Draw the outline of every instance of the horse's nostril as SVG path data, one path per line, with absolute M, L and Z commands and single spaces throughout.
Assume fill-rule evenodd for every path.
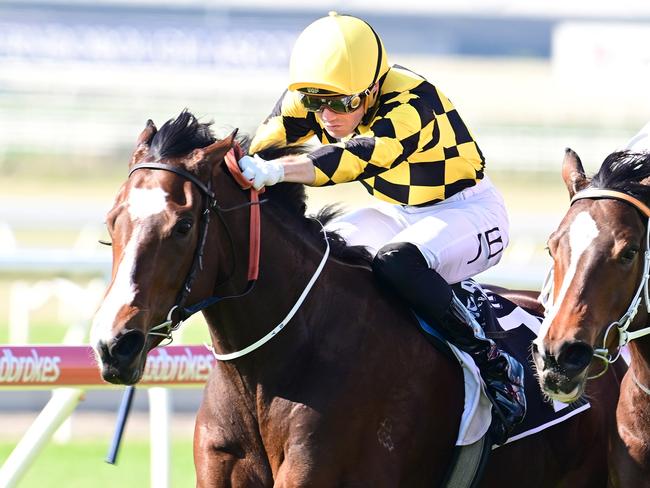
M 129 362 L 138 354 L 141 352 L 145 342 L 145 337 L 143 333 L 137 330 L 129 330 L 117 338 L 116 339 L 109 349 L 112 356 L 119 361 Z
M 568 374 L 573 375 L 579 374 L 589 366 L 593 356 L 593 348 L 584 342 L 577 341 L 568 344 L 563 347 L 558 357 L 558 363 Z

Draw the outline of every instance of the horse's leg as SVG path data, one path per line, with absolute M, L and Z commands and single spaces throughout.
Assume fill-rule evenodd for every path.
M 196 487 L 201 488 L 260 488 L 273 486 L 271 470 L 258 434 L 258 426 L 250 411 L 242 406 L 242 402 L 232 396 L 224 385 L 226 381 L 222 378 L 218 378 L 214 369 L 205 388 L 203 399 L 196 417 L 193 448 L 196 478 Z
M 274 486 L 266 460 L 262 459 L 257 452 L 251 452 L 236 441 L 229 441 L 233 436 L 226 433 L 222 427 L 215 424 L 211 415 L 202 406 L 197 415 L 194 436 L 194 458 L 197 488 L 219 488 L 223 487 L 258 488 Z

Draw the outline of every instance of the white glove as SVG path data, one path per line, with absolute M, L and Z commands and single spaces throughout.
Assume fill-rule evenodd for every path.
M 243 175 L 251 182 L 255 190 L 259 190 L 263 187 L 273 185 L 284 180 L 284 165 L 276 160 L 267 161 L 256 155 L 252 157 L 245 154 L 238 162 Z

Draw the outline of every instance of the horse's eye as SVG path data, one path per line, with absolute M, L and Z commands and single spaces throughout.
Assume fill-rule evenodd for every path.
M 190 219 L 181 219 L 175 226 L 174 231 L 176 234 L 183 235 L 187 235 L 190 231 L 191 230 L 193 225 L 193 221 Z
M 634 260 L 637 255 L 639 251 L 639 249 L 634 247 L 629 248 L 625 249 L 621 255 L 621 259 L 626 262 L 629 262 Z

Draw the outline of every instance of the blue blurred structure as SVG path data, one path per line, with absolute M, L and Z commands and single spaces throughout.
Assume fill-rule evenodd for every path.
M 180 64 L 235 66 L 284 66 L 291 43 L 303 28 L 331 8 L 339 7 L 341 12 L 358 15 L 369 21 L 382 36 L 390 53 L 424 55 L 550 58 L 553 28 L 561 22 L 602 18 L 613 11 L 620 20 L 637 22 L 650 20 L 650 10 L 640 2 L 622 2 L 619 10 L 575 1 L 563 2 L 576 8 L 568 9 L 546 2 L 541 7 L 509 11 L 507 2 L 472 2 L 460 2 L 460 7 L 453 8 L 456 2 L 436 2 L 428 7 L 413 1 L 387 7 L 388 2 L 274 2 L 273 7 L 267 2 L 202 1 L 150 2 L 34 1 L 6 1 L 0 4 L 0 57 L 8 57 L 117 61 L 127 63 L 172 62 Z M 177 45 L 167 50 L 155 49 L 162 40 Z
M 382 1 L 358 0 L 339 1 L 255 0 L 96 0 L 12 0 L 0 3 L 0 166 L 3 151 L 27 151 L 111 156 L 131 147 L 132 139 L 148 117 L 161 124 L 187 106 L 198 115 L 251 132 L 267 114 L 286 85 L 288 58 L 294 40 L 306 25 L 332 8 L 367 19 L 383 37 L 392 63 L 403 64 L 438 84 L 454 101 L 477 134 L 489 159 L 506 168 L 542 170 L 565 144 L 585 144 L 588 159 L 597 159 L 634 133 L 650 112 L 650 104 L 640 83 L 629 87 L 629 81 L 645 61 L 639 58 L 624 77 L 612 75 L 619 72 L 628 40 L 619 34 L 630 24 L 650 26 L 650 8 L 641 0 L 620 0 L 616 5 L 570 0 L 559 3 L 499 0 Z M 598 26 L 584 32 L 564 28 L 598 22 L 615 23 L 615 30 L 606 36 L 598 36 Z M 644 51 L 638 46 L 628 54 L 633 59 Z M 581 68 L 583 60 L 590 62 L 590 71 Z M 618 41 L 602 48 L 597 42 Z M 640 34 L 641 45 L 650 35 Z
M 244 8 L 220 3 L 177 6 L 138 5 L 134 6 L 85 3 L 64 3 L 58 4 L 27 1 L 0 3 L 0 57 L 15 57 L 36 60 L 112 61 L 126 64 L 171 63 L 179 65 L 219 66 L 225 68 L 260 67 L 284 67 L 287 63 L 289 50 L 296 36 L 309 23 L 325 13 L 299 7 L 267 9 Z M 341 11 L 361 15 L 381 34 L 390 53 L 415 55 L 476 56 L 518 56 L 545 58 L 550 57 L 552 28 L 561 19 L 532 17 L 501 17 L 494 15 L 424 13 L 375 12 L 354 9 Z M 170 45 L 166 50 L 157 48 L 163 40 Z

